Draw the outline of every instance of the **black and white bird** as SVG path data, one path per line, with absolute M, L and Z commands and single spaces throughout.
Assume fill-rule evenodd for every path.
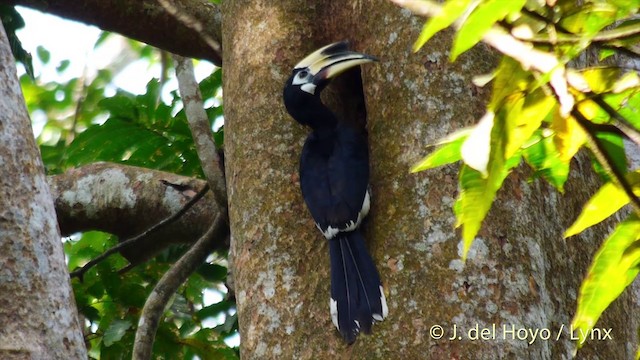
M 347 343 L 353 343 L 361 329 L 369 333 L 374 322 L 383 320 L 388 315 L 388 308 L 378 272 L 372 259 L 368 252 L 359 227 L 370 207 L 368 147 L 366 137 L 362 130 L 354 127 L 353 122 L 342 121 L 321 102 L 320 94 L 332 78 L 350 68 L 366 63 L 377 61 L 374 57 L 350 51 L 346 42 L 338 42 L 324 47 L 310 54 L 296 65 L 284 88 L 283 98 L 287 111 L 299 123 L 310 127 L 312 131 L 307 138 L 302 151 L 299 168 L 301 192 L 308 208 L 317 226 L 329 243 L 331 271 L 331 288 L 330 311 L 333 322 Z

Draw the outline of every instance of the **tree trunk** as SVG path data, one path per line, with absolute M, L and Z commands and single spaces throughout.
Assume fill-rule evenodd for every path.
M 0 26 L 0 80 L 2 92 L 0 96 L 0 162 L 2 169 L 0 180 L 0 269 L 0 353 L 1 359 L 86 359 L 86 353 L 62 248 L 53 202 L 44 174 L 44 169 L 33 135 L 30 122 L 16 75 L 16 69 L 4 28 Z
M 576 160 L 564 197 L 540 180 L 529 181 L 532 174 L 522 166 L 507 180 L 464 265 L 460 260 L 460 244 L 451 207 L 457 195 L 457 167 L 451 166 L 415 175 L 408 174 L 409 167 L 428 152 L 427 145 L 454 130 L 475 123 L 484 112 L 490 88 L 476 88 L 471 77 L 491 72 L 498 57 L 481 45 L 451 64 L 448 59 L 450 36 L 438 36 L 416 55 L 409 51 L 424 21 L 384 1 L 315 3 L 310 8 L 292 0 L 223 2 L 225 126 L 233 262 L 241 336 L 241 353 L 246 359 L 283 358 L 556 358 L 570 355 L 573 349 L 569 328 L 580 283 L 600 241 L 607 235 L 603 225 L 579 238 L 563 240 L 561 235 L 599 184 L 585 156 Z M 361 336 L 352 347 L 345 346 L 329 319 L 329 268 L 327 244 L 316 229 L 299 195 L 297 174 L 298 159 L 307 130 L 299 126 L 286 113 L 282 103 L 282 88 L 295 62 L 322 44 L 350 38 L 356 49 L 381 58 L 380 63 L 363 67 L 371 164 L 373 201 L 365 234 L 384 283 L 391 315 L 375 327 L 372 336 Z M 580 355 L 593 359 L 605 353 L 607 358 L 632 358 L 638 321 L 628 313 L 637 308 L 630 295 L 624 295 L 608 311 L 597 327 L 612 328 L 612 340 L 590 342 Z M 491 332 L 495 323 L 496 331 L 474 341 L 469 339 L 487 327 Z M 443 339 L 435 339 L 436 324 L 444 329 Z M 537 339 L 525 332 L 538 330 Z M 458 334 L 449 341 L 455 325 Z

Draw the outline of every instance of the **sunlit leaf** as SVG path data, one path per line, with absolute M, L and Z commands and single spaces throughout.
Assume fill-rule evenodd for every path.
M 640 269 L 638 266 L 640 261 L 640 219 L 633 213 L 625 220 L 619 224 L 613 234 L 603 243 L 595 257 L 580 290 L 576 314 L 572 322 L 573 333 L 579 337 L 578 346 L 581 346 L 588 337 L 589 331 L 592 330 L 603 311 L 611 304 L 636 277 Z
M 494 167 L 485 178 L 480 172 L 465 165 L 460 169 L 459 178 L 461 191 L 454 207 L 454 211 L 457 219 L 456 227 L 462 226 L 463 250 L 463 259 L 465 259 L 475 237 L 480 229 L 482 222 L 486 216 L 492 204 L 498 190 L 511 169 L 519 164 L 520 160 L 520 155 L 518 154 L 507 161 L 494 165 Z
M 414 173 L 441 166 L 456 162 L 462 159 L 461 152 L 461 148 L 463 143 L 467 138 L 472 129 L 463 129 L 438 142 L 439 147 L 437 149 L 417 163 L 411 168 L 410 172 Z
M 632 124 L 636 129 L 640 129 L 640 91 L 633 89 L 620 94 L 605 96 L 605 100 L 612 105 L 612 106 L 621 116 Z
M 479 42 L 487 31 L 498 21 L 504 19 L 507 15 L 519 11 L 525 4 L 527 0 L 512 0 L 508 1 L 498 0 L 486 0 L 481 3 L 470 15 L 462 25 L 458 31 L 453 44 L 451 52 L 451 61 L 455 60 L 459 55 L 466 51 Z
M 601 1 L 599 2 L 591 2 L 579 7 L 579 11 L 573 12 L 562 18 L 560 24 L 565 28 L 573 33 L 582 34 L 585 40 L 590 38 L 605 27 L 612 24 L 617 20 L 617 14 L 618 8 L 611 4 Z
M 617 82 L 620 76 L 620 69 L 614 68 L 591 68 L 583 71 L 582 74 L 583 78 L 585 79 L 591 90 L 595 93 L 602 93 L 611 91 L 614 86 Z
M 489 162 L 491 150 L 491 137 L 494 121 L 495 114 L 488 110 L 473 129 L 462 145 L 460 151 L 461 156 L 466 165 L 478 171 L 485 176 L 487 175 L 487 167 Z
M 426 22 L 421 33 L 413 46 L 413 51 L 416 52 L 430 39 L 438 32 L 448 27 L 452 24 L 467 10 L 468 6 L 474 2 L 474 0 L 450 0 L 445 3 L 442 8 L 440 13 Z
M 602 49 L 598 51 L 598 60 L 601 61 L 602 61 L 616 54 L 616 51 L 612 49 Z
M 543 136 L 543 131 L 538 131 L 538 133 L 532 137 L 535 141 L 531 141 L 525 146 L 523 146 L 523 155 L 526 161 L 534 170 L 536 175 L 540 175 L 562 193 L 564 190 L 564 184 L 567 180 L 570 168 L 569 164 L 560 160 L 559 155 L 554 143 L 552 136 Z
M 640 88 L 640 77 L 637 72 L 628 72 L 618 79 L 611 90 L 615 93 L 621 93 L 626 91 L 630 89 L 636 89 Z
M 478 232 L 482 223 L 488 212 L 498 190 L 511 169 L 520 163 L 520 152 L 505 161 L 504 154 L 504 122 L 497 122 L 490 130 L 488 137 L 490 142 L 489 147 L 490 151 L 485 174 L 466 165 L 466 160 L 459 173 L 460 193 L 454 208 L 457 220 L 456 227 L 462 226 L 463 245 L 463 259 L 465 259 L 474 239 Z M 463 159 L 464 157 L 464 146 L 468 143 L 472 133 L 463 146 Z M 469 151 L 473 150 L 471 146 Z
M 505 148 L 505 157 L 508 158 L 515 154 L 540 126 L 543 120 L 553 108 L 555 101 L 552 97 L 544 93 L 540 88 L 525 96 L 525 92 L 518 92 L 514 93 L 503 100 L 496 121 L 504 121 L 505 132 L 504 136 L 506 141 Z
M 582 211 L 578 218 L 569 228 L 564 235 L 565 238 L 575 235 L 581 232 L 585 229 L 603 221 L 629 202 L 630 200 L 623 189 L 611 182 L 602 186 L 584 206 Z M 640 172 L 631 172 L 626 175 L 626 179 L 633 188 L 636 195 L 640 195 Z
M 568 163 L 582 146 L 585 143 L 587 136 L 584 131 L 573 117 L 562 117 L 557 110 L 554 114 L 551 127 L 555 132 L 554 142 L 559 153 L 561 161 Z
M 500 108 L 507 97 L 512 96 L 517 93 L 521 93 L 525 92 L 533 79 L 530 73 L 524 70 L 518 62 L 511 58 L 507 57 L 503 57 L 495 73 L 491 99 L 488 107 L 494 110 Z
M 619 174 L 626 174 L 628 167 L 624 142 L 621 136 L 617 134 L 606 132 L 598 132 L 595 137 L 599 140 L 603 150 L 608 154 L 611 161 L 611 165 L 616 169 Z M 592 156 L 592 161 L 596 171 L 604 181 L 610 181 L 612 176 L 607 169 L 602 166 L 595 156 Z

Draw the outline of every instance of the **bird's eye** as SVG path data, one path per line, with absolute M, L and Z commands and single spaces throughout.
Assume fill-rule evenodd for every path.
M 308 74 L 308 71 L 304 70 L 298 73 L 298 77 L 299 79 L 303 79 L 307 78 Z

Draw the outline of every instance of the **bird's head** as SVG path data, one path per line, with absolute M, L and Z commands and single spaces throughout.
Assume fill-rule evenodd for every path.
M 320 93 L 333 78 L 351 68 L 365 63 L 377 61 L 375 57 L 355 52 L 349 50 L 348 43 L 344 41 L 330 44 L 315 51 L 296 64 L 290 77 L 285 86 L 283 96 L 285 105 L 290 115 L 299 122 L 305 124 L 309 121 L 304 118 L 309 116 L 309 112 L 314 111 L 314 105 L 320 105 Z

